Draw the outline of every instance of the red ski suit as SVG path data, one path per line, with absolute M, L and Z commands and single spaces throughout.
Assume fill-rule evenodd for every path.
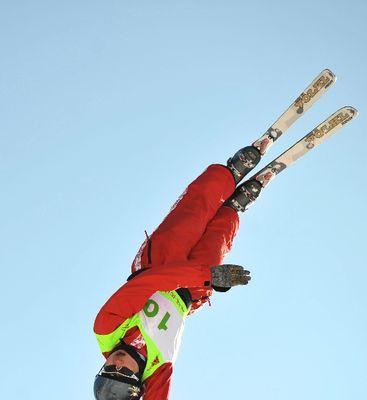
M 149 238 L 142 245 L 132 265 L 132 272 L 145 268 L 150 268 L 126 283 L 112 295 L 97 315 L 94 326 L 95 333 L 105 335 L 111 333 L 127 319 L 142 309 L 150 296 L 157 291 L 171 291 L 180 288 L 189 288 L 193 301 L 191 312 L 206 302 L 212 293 L 210 271 L 210 267 L 222 264 L 224 257 L 230 249 L 239 225 L 238 213 L 228 207 L 221 207 L 223 203 L 234 192 L 235 184 L 231 171 L 221 165 L 212 165 L 194 181 L 188 187 L 172 208 L 169 214 Z M 144 383 L 144 400 L 167 400 L 169 396 L 170 383 L 173 370 L 172 363 L 165 363 L 149 378 Z M 123 336 L 124 342 L 134 346 L 141 354 L 146 355 L 146 346 L 138 328 L 133 328 Z

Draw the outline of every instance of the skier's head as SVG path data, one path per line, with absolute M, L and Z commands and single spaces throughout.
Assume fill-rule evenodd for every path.
M 138 353 L 134 348 L 121 342 L 111 353 L 107 358 L 105 363 L 95 378 L 94 387 L 94 392 L 96 400 L 136 400 L 140 398 L 142 386 L 141 379 L 145 366 L 146 362 L 145 358 Z

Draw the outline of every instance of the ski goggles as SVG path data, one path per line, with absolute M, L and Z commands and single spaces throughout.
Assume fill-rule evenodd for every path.
M 116 365 L 110 365 L 106 366 L 103 366 L 97 375 L 98 376 L 103 376 L 109 378 L 118 380 L 126 383 L 126 379 L 133 380 L 139 383 L 139 379 L 137 375 L 127 367 L 123 367 L 119 369 L 118 369 Z

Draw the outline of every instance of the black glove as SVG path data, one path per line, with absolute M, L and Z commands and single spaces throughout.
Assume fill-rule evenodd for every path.
M 213 289 L 217 291 L 228 291 L 231 287 L 239 285 L 247 285 L 251 279 L 250 272 L 246 270 L 241 266 L 229 264 L 222 265 L 211 267 L 211 281 Z

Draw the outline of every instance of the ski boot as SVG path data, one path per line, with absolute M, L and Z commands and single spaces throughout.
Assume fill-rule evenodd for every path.
M 232 195 L 224 204 L 224 206 L 228 206 L 238 212 L 243 212 L 248 209 L 259 196 L 262 189 L 261 183 L 255 179 L 251 179 L 238 186 Z
M 235 153 L 233 157 L 229 158 L 227 162 L 227 166 L 233 174 L 235 181 L 236 185 L 242 180 L 244 176 L 256 166 L 259 162 L 261 158 L 261 154 L 259 150 L 252 146 L 248 146 L 241 149 Z

